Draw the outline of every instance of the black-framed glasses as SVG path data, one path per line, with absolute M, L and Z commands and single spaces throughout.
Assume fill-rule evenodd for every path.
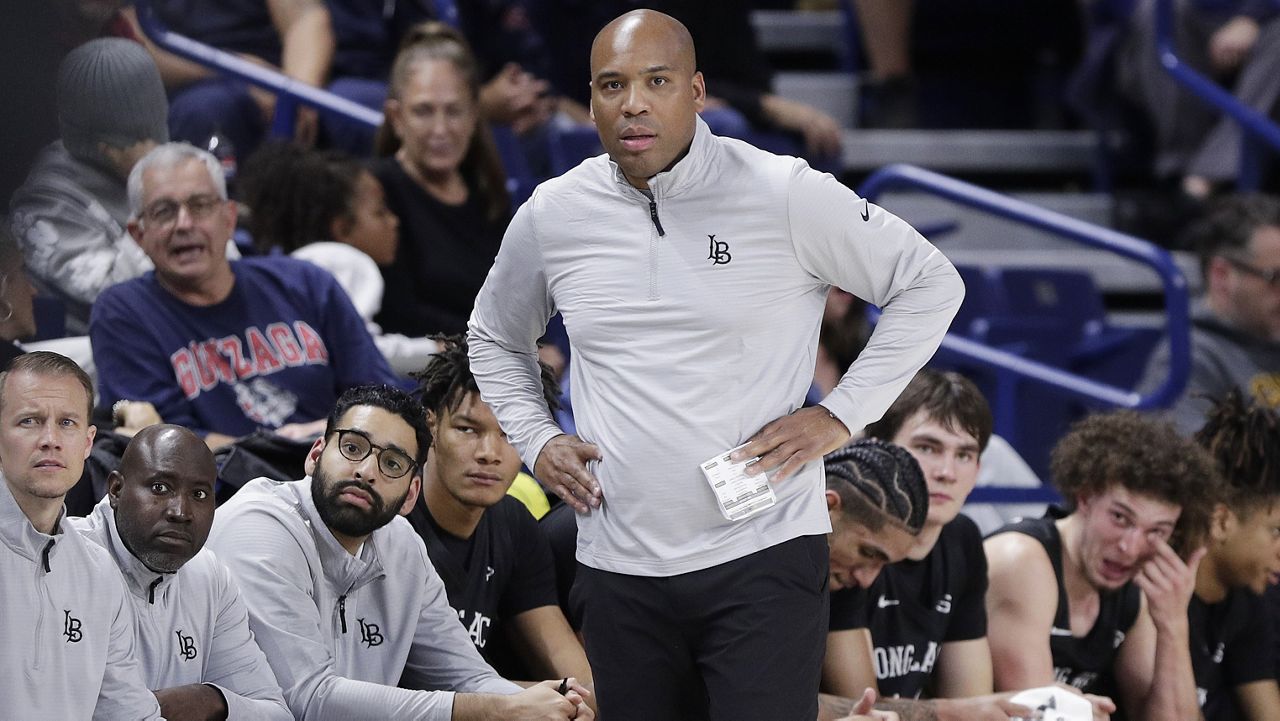
M 183 206 L 192 220 L 201 220 L 208 217 L 226 201 L 216 194 L 197 194 L 180 201 L 169 199 L 159 200 L 143 209 L 140 215 L 145 222 L 158 226 L 165 227 L 175 223 Z
M 409 455 L 399 449 L 375 445 L 364 432 L 354 429 L 336 429 L 338 450 L 343 457 L 353 462 L 361 462 L 376 450 L 378 454 L 378 466 L 383 475 L 389 478 L 399 478 L 412 471 L 418 465 Z
M 1240 271 L 1258 278 L 1262 280 L 1274 289 L 1280 289 L 1280 269 L 1276 268 L 1266 269 L 1261 268 L 1239 257 L 1231 255 L 1221 255 L 1227 262 Z

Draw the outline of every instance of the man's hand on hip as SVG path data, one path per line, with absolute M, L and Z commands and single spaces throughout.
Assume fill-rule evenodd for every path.
M 540 482 L 581 514 L 600 506 L 602 495 L 598 481 L 587 468 L 588 461 L 600 461 L 602 456 L 597 446 L 583 441 L 575 435 L 562 434 L 553 438 L 544 445 L 535 463 L 534 474 Z
M 732 460 L 737 461 L 759 456 L 759 460 L 747 468 L 747 474 L 753 475 L 779 468 L 773 479 L 777 482 L 785 479 L 809 461 L 819 458 L 846 443 L 851 435 L 849 429 L 823 406 L 819 405 L 801 409 L 770 422 L 752 437 L 747 444 L 732 455 Z

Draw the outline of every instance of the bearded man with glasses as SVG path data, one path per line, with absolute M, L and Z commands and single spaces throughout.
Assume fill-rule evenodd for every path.
M 330 273 L 304 261 L 278 256 L 229 260 L 226 248 L 235 228 L 238 207 L 228 199 L 222 168 L 212 154 L 183 143 L 169 143 L 156 147 L 135 165 L 128 179 L 129 231 L 154 264 L 155 271 L 105 290 L 95 303 L 90 320 L 90 338 L 100 378 L 99 401 L 108 406 L 122 400 L 151 402 L 164 421 L 189 427 L 215 449 L 261 427 L 291 438 L 311 440 L 324 427 L 324 417 L 342 391 L 363 383 L 397 383 L 397 379 L 372 340 L 345 292 Z
M 1266 408 L 1280 409 L 1280 198 L 1261 194 L 1242 194 L 1223 198 L 1202 221 L 1189 229 L 1186 245 L 1198 251 L 1203 279 L 1203 297 L 1192 307 L 1191 372 L 1187 389 L 1171 410 L 1173 423 L 1188 437 L 1202 425 L 1214 400 L 1223 400 L 1233 388 Z M 1153 388 L 1167 376 L 1169 360 L 1167 346 L 1162 344 L 1149 363 L 1144 388 Z
M 402 515 L 415 505 L 422 483 L 422 466 L 431 441 L 424 409 L 404 392 L 388 386 L 360 386 L 347 391 L 338 400 L 305 462 L 308 477 L 296 482 L 251 481 L 218 511 L 207 543 L 232 570 L 248 609 L 250 625 L 279 681 L 289 708 L 297 719 L 399 719 L 482 720 L 595 718 L 584 700 L 585 689 L 573 679 L 546 681 L 524 690 L 500 677 L 481 657 L 448 602 L 443 582 L 432 566 L 423 543 Z

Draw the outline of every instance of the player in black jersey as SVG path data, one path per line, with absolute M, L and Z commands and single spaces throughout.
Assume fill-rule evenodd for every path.
M 1185 562 L 1170 545 L 1176 528 L 1195 543 L 1202 539 L 1219 485 L 1212 460 L 1199 446 L 1179 436 L 1171 426 L 1127 410 L 1092 416 L 1076 424 L 1054 449 L 1050 466 L 1055 483 L 1070 508 L 1069 516 L 1021 522 L 996 532 L 985 542 L 990 580 L 987 597 L 988 631 L 996 689 L 1018 689 L 1065 681 L 1089 693 L 1117 693 L 1117 700 L 1130 721 L 1197 719 L 1199 712 L 1189 650 L 1187 610 L 1203 548 L 1190 551 Z
M 441 349 L 418 375 L 423 403 L 427 409 L 432 441 L 424 467 L 421 498 L 407 518 L 424 540 L 431 560 L 445 583 L 448 598 L 481 654 L 502 674 L 510 678 L 575 677 L 591 689 L 592 675 L 583 649 L 557 604 L 554 569 L 549 542 L 524 504 L 506 494 L 522 465 L 487 404 L 482 401 L 469 368 L 465 336 L 438 337 Z M 545 365 L 542 379 L 548 405 L 554 408 L 557 385 Z
M 824 688 L 844 696 L 854 696 L 861 687 L 874 682 L 883 696 L 965 698 L 964 702 L 935 704 L 939 719 L 1006 719 L 1019 714 L 1013 706 L 998 698 L 969 698 L 993 694 L 990 652 L 986 641 L 986 561 L 978 527 L 959 511 L 977 481 L 979 456 L 991 435 L 993 423 L 989 405 L 976 386 L 961 375 L 927 370 L 920 371 L 881 419 L 867 428 L 867 434 L 905 447 L 920 465 L 927 483 L 929 506 L 926 522 L 902 561 L 888 566 L 868 589 L 838 591 L 832 595 L 831 622 L 824 668 Z
M 1280 419 L 1274 411 L 1255 405 L 1246 406 L 1237 391 L 1213 406 L 1195 439 L 1213 455 L 1225 482 L 1224 501 L 1214 506 L 1207 546 L 1208 551 L 1199 568 L 1189 610 L 1191 654 L 1204 721 L 1259 721 L 1280 719 L 1280 690 L 1277 686 L 1272 618 L 1261 595 L 1280 572 L 1280 463 L 1275 455 L 1280 448 Z

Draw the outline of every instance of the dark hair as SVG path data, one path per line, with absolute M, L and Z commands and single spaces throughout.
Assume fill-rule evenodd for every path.
M 18 243 L 11 230 L 8 217 L 0 214 L 0 274 L 6 275 L 11 273 L 18 272 L 18 268 L 22 265 L 23 255 Z
M 479 389 L 470 368 L 467 341 L 465 334 L 431 336 L 439 345 L 438 353 L 434 354 L 422 370 L 410 375 L 419 382 L 418 393 L 425 408 L 439 415 L 445 410 L 454 411 L 468 393 L 478 393 Z M 559 407 L 559 387 L 552 369 L 544 363 L 539 362 L 544 401 L 552 412 Z
M 1280 198 L 1260 193 L 1240 193 L 1227 196 L 1213 203 L 1206 217 L 1192 225 L 1181 239 L 1182 245 L 1198 252 L 1202 275 L 1207 276 L 1209 263 L 1215 256 L 1244 254 L 1255 231 L 1266 226 L 1280 227 Z
M 481 83 L 479 66 L 469 45 L 460 31 L 442 22 L 428 21 L 414 26 L 404 36 L 391 70 L 388 85 L 388 99 L 399 99 L 414 67 L 420 62 L 428 60 L 444 60 L 450 62 L 462 75 L 479 114 L 480 87 Z M 506 173 L 487 123 L 477 113 L 477 122 L 469 146 L 461 164 L 461 171 L 469 187 L 485 200 L 487 218 L 492 222 L 506 217 L 510 211 L 510 198 L 506 185 Z M 393 156 L 402 144 L 388 121 L 384 121 L 375 138 L 375 155 L 382 157 Z
M 867 426 L 866 432 L 868 436 L 890 441 L 899 433 L 903 425 L 921 410 L 949 431 L 962 431 L 972 436 L 977 441 L 980 451 L 985 450 L 992 433 L 993 421 L 991 410 L 986 398 L 974 383 L 958 373 L 952 372 L 945 373 L 926 368 L 918 372 L 880 420 Z
M 264 254 L 275 248 L 287 253 L 314 242 L 330 239 L 334 219 L 353 217 L 356 186 L 361 174 L 368 171 L 354 158 L 339 151 L 315 151 L 290 142 L 268 142 L 261 147 L 246 162 L 239 183 L 241 199 L 250 210 L 247 226 L 253 236 L 255 247 Z
M 1217 402 L 1208 412 L 1206 422 L 1194 438 L 1215 460 L 1223 481 L 1225 502 L 1239 515 L 1243 516 L 1280 499 L 1280 439 L 1280 418 L 1275 411 L 1253 403 L 1246 404 L 1238 390 L 1233 390 L 1222 400 Z
M 845 515 L 874 532 L 880 530 L 887 522 L 897 525 L 914 535 L 922 529 L 928 513 L 928 490 L 922 471 L 917 461 L 906 449 L 892 443 L 872 438 L 863 438 L 824 456 L 827 489 L 838 494 Z
M 17 356 L 6 371 L 0 373 L 0 410 L 4 404 L 4 393 L 9 375 L 17 373 L 28 373 L 35 376 L 72 377 L 82 385 L 87 395 L 86 419 L 91 419 L 94 400 L 94 391 L 92 381 L 86 372 L 73 360 L 60 354 L 49 351 L 34 351 Z
M 380 408 L 400 417 L 413 429 L 418 446 L 414 459 L 421 466 L 425 459 L 431 444 L 431 436 L 426 420 L 425 410 L 422 405 L 405 391 L 386 385 L 369 384 L 351 387 L 341 394 L 327 420 L 325 431 L 326 438 L 336 429 L 338 421 L 354 406 L 370 406 Z
M 1093 415 L 1075 423 L 1051 452 L 1051 471 L 1054 483 L 1068 507 L 1074 509 L 1077 498 L 1097 496 L 1116 486 L 1181 507 L 1178 536 L 1192 542 L 1202 538 L 1207 529 L 1213 504 L 1219 500 L 1221 484 L 1209 454 L 1193 441 L 1180 435 L 1171 424 L 1133 411 L 1124 410 Z

